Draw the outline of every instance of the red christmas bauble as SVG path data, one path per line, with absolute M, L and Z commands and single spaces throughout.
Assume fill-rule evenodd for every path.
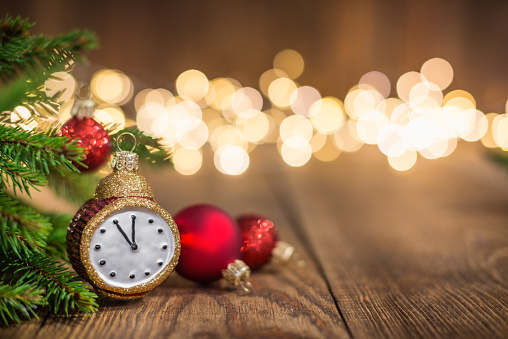
M 240 228 L 242 235 L 242 244 L 241 251 L 242 255 L 241 259 L 252 269 L 258 268 L 267 263 L 272 258 L 272 251 L 278 240 L 277 231 L 272 221 L 258 215 L 244 215 L 237 218 L 237 222 Z
M 211 282 L 222 278 L 222 270 L 227 268 L 227 265 L 240 258 L 241 238 L 241 233 L 234 219 L 229 216 L 226 212 L 212 205 L 194 205 L 184 209 L 175 215 L 174 220 L 178 227 L 180 234 L 181 249 L 179 262 L 175 269 L 179 274 L 188 279 L 196 282 L 205 283 Z
M 111 153 L 112 147 L 112 142 L 110 137 L 101 124 L 100 124 L 92 118 L 86 117 L 81 118 L 76 117 L 72 117 L 62 128 L 57 134 L 61 136 L 66 136 L 73 140 L 76 140 L 79 146 L 85 148 L 85 158 L 82 162 L 89 167 L 85 169 L 82 165 L 74 164 L 81 172 L 91 171 L 103 165 L 107 160 Z

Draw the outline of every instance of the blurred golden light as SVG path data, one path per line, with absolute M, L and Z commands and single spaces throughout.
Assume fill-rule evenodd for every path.
M 269 120 L 266 114 L 260 112 L 260 113 L 252 117 L 245 118 L 241 117 L 236 121 L 236 125 L 238 129 L 241 133 L 242 138 L 246 141 L 253 143 L 259 142 L 265 137 L 269 130 L 270 124 Z
M 311 111 L 316 112 L 310 119 L 313 126 L 320 132 L 326 134 L 332 134 L 344 123 L 345 117 L 342 107 L 342 103 L 338 99 L 331 97 L 324 97 L 320 102 L 319 109 L 317 106 L 317 102 L 311 107 Z
M 125 116 L 123 111 L 120 107 L 116 106 L 100 106 L 94 111 L 94 116 L 95 120 L 101 124 L 106 127 L 109 125 L 113 125 L 115 128 L 107 130 L 110 133 L 114 133 L 121 130 L 125 128 Z
M 402 102 L 403 103 L 399 105 L 394 108 L 391 114 L 390 118 L 390 122 L 396 124 L 398 124 L 404 126 L 408 124 L 410 120 L 410 117 L 412 112 L 412 108 L 410 104 Z
M 265 117 L 267 118 L 268 122 L 268 130 L 265 136 L 261 141 L 267 143 L 273 143 L 277 142 L 278 136 L 279 127 L 275 121 L 275 119 L 270 115 L 265 113 Z
M 479 111 L 475 109 L 470 109 L 462 112 L 460 116 L 460 120 L 464 126 L 464 127 L 460 129 L 460 135 L 463 140 L 471 142 L 477 141 L 481 139 L 486 133 L 488 128 L 488 121 L 483 112 Z
M 304 67 L 304 61 L 302 56 L 297 51 L 290 49 L 285 49 L 278 53 L 275 57 L 273 63 L 274 68 L 282 70 L 287 73 L 290 79 L 295 79 L 299 77 L 303 73 Z
M 395 157 L 400 156 L 406 152 L 409 148 L 409 145 L 405 136 L 405 130 L 403 126 L 397 124 L 389 123 L 379 130 L 377 143 L 379 148 L 384 155 Z
M 284 161 L 289 165 L 293 167 L 299 167 L 305 165 L 310 159 L 312 154 L 312 150 L 310 145 L 308 141 L 300 136 L 295 136 L 286 140 L 282 145 L 281 150 L 281 154 Z
M 189 131 L 185 131 L 179 135 L 177 135 L 177 140 L 180 145 L 184 148 L 189 149 L 198 149 L 204 145 L 208 138 L 208 128 L 204 122 L 200 121 L 196 128 Z
M 18 106 L 11 112 L 10 119 L 12 123 L 16 122 L 17 123 L 19 127 L 26 131 L 30 131 L 34 129 L 38 125 L 37 121 L 33 120 L 26 124 L 21 122 L 20 120 L 25 120 L 30 118 L 31 117 L 31 113 L 30 112 L 26 107 L 22 106 Z
M 436 159 L 442 156 L 447 151 L 448 147 L 448 139 L 439 137 L 428 147 L 423 149 L 418 150 L 418 151 L 424 158 L 431 159 Z
M 232 79 L 228 78 L 214 78 L 211 82 L 215 89 L 215 97 L 211 103 L 210 106 L 218 110 L 224 110 L 231 109 L 231 100 L 233 95 L 237 89 L 241 87 L 236 84 Z
M 416 152 L 412 150 L 408 150 L 403 154 L 399 156 L 395 157 L 388 157 L 388 160 L 391 167 L 398 171 L 406 171 L 413 167 L 416 162 L 417 158 L 417 154 Z
M 463 97 L 455 97 L 448 100 L 445 105 L 446 107 L 450 107 L 451 106 L 459 108 L 461 110 L 463 110 L 476 109 L 476 105 L 475 102 L 470 100 L 470 99 Z
M 327 136 L 329 137 L 325 137 L 325 141 L 327 138 L 327 140 L 324 144 L 319 150 L 315 151 L 313 151 L 313 156 L 317 158 L 319 160 L 323 162 L 329 162 L 334 160 L 338 158 L 340 155 L 342 151 L 341 149 L 337 147 L 332 138 L 334 137 L 330 136 Z
M 443 59 L 439 58 L 434 58 L 427 61 L 422 65 L 421 70 L 421 74 L 423 74 L 427 80 L 431 82 L 436 84 L 442 91 L 449 86 L 453 79 L 454 72 L 452 67 L 450 63 Z
M 74 77 L 70 74 L 66 72 L 56 72 L 51 75 L 51 78 L 45 81 L 45 91 L 48 97 L 52 97 L 59 92 L 61 92 L 57 99 L 61 102 L 69 100 L 73 95 L 75 91 L 76 87 L 76 81 Z
M 223 147 L 230 146 L 234 146 L 239 147 L 245 150 L 249 149 L 248 148 L 248 142 L 243 139 L 240 131 L 236 127 L 229 125 L 224 125 L 216 128 L 211 134 L 209 140 L 213 150 L 216 151 Z
M 280 127 L 280 136 L 282 140 L 286 142 L 289 139 L 296 136 L 300 137 L 307 141 L 311 139 L 313 135 L 313 128 L 311 124 L 307 119 L 297 115 L 292 115 L 285 118 Z
M 427 81 L 423 81 L 414 85 L 411 89 L 409 95 L 409 101 L 412 106 L 421 106 L 436 107 L 434 108 L 440 107 L 443 101 L 443 93 L 437 85 Z
M 213 82 L 209 81 L 209 87 L 207 92 L 204 98 L 199 101 L 198 103 L 201 108 L 205 108 L 212 105 L 215 99 L 216 95 L 216 89 L 214 85 L 213 86 Z
M 269 86 L 268 90 L 269 98 L 273 104 L 279 107 L 287 107 L 291 105 L 291 95 L 297 88 L 296 84 L 292 80 L 288 78 L 278 78 L 273 81 Z
M 227 126 L 234 127 L 230 125 L 229 121 L 221 117 L 217 117 L 219 118 L 214 119 L 207 123 L 207 125 L 209 132 L 209 141 L 212 142 L 212 137 L 217 129 L 220 127 L 225 126 Z
M 417 72 L 412 71 L 406 73 L 401 76 L 397 82 L 397 91 L 399 98 L 406 102 L 410 102 L 410 93 L 412 88 L 417 84 L 423 82 L 421 81 L 426 81 L 426 78 Z
M 425 117 L 418 117 L 411 120 L 405 128 L 405 134 L 407 138 L 409 145 L 417 149 L 422 149 L 430 147 L 435 140 L 436 140 L 438 136 L 438 132 L 436 126 L 432 122 L 432 121 Z
M 137 123 L 139 129 L 148 135 L 155 136 L 162 136 L 168 127 L 170 120 L 169 113 L 160 104 L 152 103 L 147 103 L 141 107 L 138 111 L 136 119 Z
M 152 102 L 157 103 L 167 108 L 171 107 L 177 103 L 176 99 L 172 93 L 168 90 L 162 88 L 158 88 L 158 89 L 151 90 L 146 94 L 145 98 L 145 102 Z
M 170 111 L 173 123 L 180 129 L 184 131 L 189 131 L 195 129 L 199 125 L 202 120 L 202 113 L 201 109 L 195 102 L 189 101 L 182 101 L 171 108 Z
M 63 124 L 64 123 L 68 121 L 71 117 L 71 110 L 74 103 L 74 99 L 71 99 L 61 104 L 58 113 L 58 122 Z
M 249 87 L 244 87 L 237 90 L 232 96 L 231 101 L 231 105 L 234 112 L 239 115 L 246 112 L 249 114 L 257 114 L 262 108 L 263 104 L 263 100 L 261 95 L 256 89 Z
M 319 92 L 314 88 L 309 86 L 302 86 L 293 91 L 290 97 L 291 108 L 295 114 L 300 115 L 306 117 L 310 117 L 316 114 L 320 110 L 321 106 L 321 96 Z M 313 110 L 310 109 L 313 108 Z
M 337 131 L 334 136 L 334 140 L 337 146 L 341 149 L 346 152 L 354 152 L 358 150 L 362 147 L 364 143 L 359 137 L 357 131 L 357 122 L 353 120 L 349 120 L 344 122 L 344 123 Z
M 380 72 L 376 71 L 372 71 L 367 73 L 362 76 L 359 82 L 359 88 L 363 90 L 375 90 L 381 94 L 385 99 L 389 96 L 391 89 L 391 85 L 390 81 L 386 75 Z
M 208 79 L 205 74 L 197 70 L 193 69 L 184 72 L 179 75 L 176 81 L 176 88 L 179 95 L 184 99 L 196 102 L 204 98 L 208 91 L 209 87 L 209 83 Z
M 508 114 L 501 114 L 496 117 L 493 120 L 492 128 L 493 134 L 494 139 L 498 147 L 504 148 L 508 148 Z
M 221 172 L 225 174 L 232 175 L 238 175 L 244 172 L 248 168 L 249 164 L 249 156 L 245 149 L 241 148 L 242 147 L 228 145 L 222 147 L 215 152 L 214 158 L 214 162 L 217 169 Z
M 359 138 L 364 142 L 368 144 L 376 144 L 378 139 L 378 134 L 381 129 L 388 124 L 388 120 L 383 113 L 375 111 L 371 111 L 365 113 L 360 116 L 356 126 Z
M 173 154 L 172 158 L 174 165 L 176 171 L 183 175 L 192 175 L 199 171 L 202 165 L 202 155 L 200 150 L 196 149 L 191 149 L 181 148 L 176 150 Z
M 464 109 L 475 108 L 476 108 L 476 102 L 473 96 L 469 92 L 462 90 L 455 90 L 446 94 L 443 99 L 443 105 L 455 105 Z M 450 102 L 449 101 L 453 99 L 458 99 L 456 98 L 460 98 L 459 100 Z M 459 104 L 454 104 L 454 102 L 456 102 Z M 464 104 L 467 106 L 460 106 Z M 462 100 L 462 99 L 466 99 L 467 101 Z M 469 101 L 469 103 L 466 102 Z
M 208 125 L 214 120 L 220 118 L 222 118 L 221 117 L 220 113 L 213 109 L 209 108 L 206 108 L 202 110 L 202 120 Z
M 271 83 L 275 80 L 279 78 L 286 78 L 288 77 L 287 73 L 279 69 L 272 69 L 265 71 L 261 76 L 259 80 L 259 87 L 262 93 L 268 98 L 269 94 L 268 90 Z
M 486 118 L 488 123 L 489 129 L 488 127 L 486 134 L 481 138 L 481 142 L 485 147 L 490 148 L 496 148 L 497 146 L 496 142 L 493 135 L 493 123 L 494 119 L 499 115 L 496 113 L 489 113 L 485 116 Z
M 359 89 L 355 94 L 349 93 L 346 97 L 347 103 L 345 100 L 346 110 L 348 110 L 349 105 L 349 109 L 348 113 L 353 119 L 358 120 L 361 115 L 373 111 L 385 112 L 384 98 L 379 92 L 372 90 L 363 90 Z
M 446 151 L 441 157 L 446 157 L 453 153 L 454 150 L 456 149 L 458 142 L 456 138 L 451 138 L 447 139 L 448 143 L 448 147 Z
M 327 138 L 326 134 L 319 133 L 315 133 L 309 142 L 313 153 L 314 153 L 320 150 L 325 144 L 327 140 Z
M 112 104 L 122 105 L 129 101 L 133 94 L 133 85 L 131 79 L 121 71 L 109 69 L 104 69 L 96 72 L 92 77 L 90 87 L 94 95 L 103 101 Z

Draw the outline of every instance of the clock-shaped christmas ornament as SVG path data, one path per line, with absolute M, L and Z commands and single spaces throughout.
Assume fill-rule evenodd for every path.
M 176 266 L 180 252 L 180 239 L 178 229 L 169 213 L 155 202 L 152 189 L 144 177 L 137 174 L 138 164 L 138 155 L 132 152 L 122 151 L 116 153 L 112 163 L 113 173 L 102 179 L 96 188 L 95 197 L 87 201 L 78 211 L 72 220 L 67 232 L 67 252 L 74 269 L 100 293 L 107 296 L 120 299 L 130 299 L 142 297 L 165 280 Z

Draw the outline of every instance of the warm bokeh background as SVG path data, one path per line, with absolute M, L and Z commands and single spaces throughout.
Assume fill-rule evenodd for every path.
M 299 82 L 318 88 L 322 95 L 332 95 L 342 99 L 365 72 L 376 70 L 385 73 L 393 82 L 405 72 L 420 69 L 423 62 L 433 57 L 440 57 L 449 61 L 455 69 L 455 77 L 451 89 L 464 89 L 472 93 L 478 102 L 478 108 L 486 113 L 491 111 L 503 113 L 508 94 L 508 50 L 506 42 L 508 27 L 505 23 L 508 3 L 504 1 L 429 0 L 425 1 L 312 1 L 308 0 L 252 1 L 97 1 L 36 0 L 32 1 L 2 1 L 1 12 L 28 16 L 37 23 L 33 31 L 52 35 L 78 28 L 87 28 L 97 33 L 101 40 L 101 49 L 89 54 L 91 62 L 107 67 L 120 69 L 139 81 L 138 87 L 163 87 L 172 90 L 177 76 L 183 71 L 193 68 L 203 71 L 210 79 L 219 76 L 229 76 L 237 79 L 245 86 L 256 86 L 259 76 L 272 66 L 273 56 L 282 49 L 292 48 L 300 52 L 306 61 L 305 70 Z

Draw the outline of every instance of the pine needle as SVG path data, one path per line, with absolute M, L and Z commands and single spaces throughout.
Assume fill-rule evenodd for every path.
M 11 284 L 15 283 L 26 285 L 34 285 L 45 289 L 44 297 L 47 300 L 50 311 L 56 314 L 61 311 L 67 316 L 69 316 L 69 311 L 77 309 L 87 314 L 97 311 L 98 307 L 96 301 L 97 295 L 87 289 L 84 283 L 78 280 L 76 275 L 67 270 L 64 264 L 50 258 L 43 254 L 35 253 L 33 255 L 22 258 L 12 257 L 4 257 L 0 259 L 0 267 L 3 267 L 4 279 L 8 274 L 12 274 Z
M 43 295 L 43 289 L 37 288 L 33 288 L 33 286 L 27 285 L 16 285 L 0 284 L 0 317 L 7 326 L 11 322 L 19 323 L 21 320 L 20 315 L 28 319 L 33 317 L 38 319 L 38 317 L 34 310 L 39 306 L 45 305 L 46 301 Z

